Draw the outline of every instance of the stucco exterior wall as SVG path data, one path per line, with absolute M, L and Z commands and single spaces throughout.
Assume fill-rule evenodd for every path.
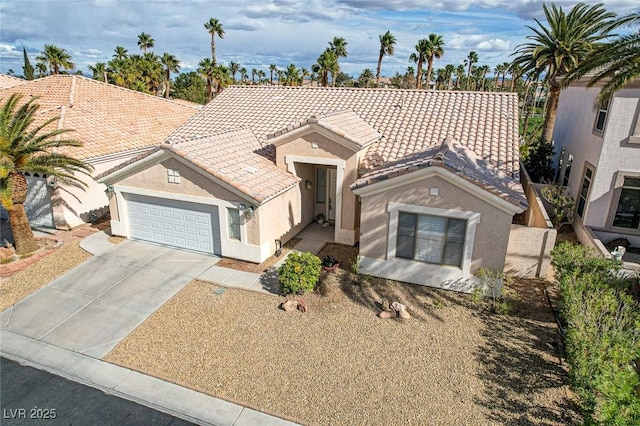
M 243 202 L 239 196 L 222 187 L 203 175 L 179 161 L 173 158 L 169 158 L 142 171 L 126 178 L 119 182 L 120 185 L 173 193 L 186 194 L 196 196 L 213 197 L 229 201 Z M 167 169 L 180 170 L 181 179 L 179 184 L 171 183 L 168 182 Z
M 509 242 L 505 260 L 504 273 L 511 276 L 527 278 L 546 278 L 548 273 L 551 260 L 551 250 L 554 248 L 557 235 L 557 231 L 553 227 L 547 228 L 543 228 L 529 227 L 521 225 L 512 224 L 509 236 Z
M 600 89 L 581 86 L 573 86 L 564 90 L 560 97 L 557 119 L 554 130 L 555 154 L 554 163 L 557 167 L 559 154 L 564 146 L 566 152 L 574 157 L 568 185 L 572 196 L 577 199 L 582 182 L 586 162 L 590 163 L 595 169 L 588 202 L 582 221 L 584 225 L 596 228 L 606 229 L 610 226 L 611 218 L 610 213 L 616 206 L 615 175 L 617 171 L 631 171 L 640 172 L 640 144 L 629 144 L 629 137 L 635 133 L 640 109 L 640 88 L 635 87 L 622 90 L 616 93 L 610 103 L 604 130 L 602 134 L 593 131 L 598 111 L 593 107 Z
M 339 229 L 336 230 L 336 240 L 346 244 L 354 244 L 358 239 L 358 221 L 356 217 L 356 209 L 357 198 L 349 188 L 351 184 L 357 179 L 358 159 L 360 154 L 337 143 L 320 134 L 310 133 L 279 144 L 276 149 L 276 164 L 282 168 L 300 176 L 298 169 L 303 171 L 304 167 L 298 167 L 304 163 L 296 161 L 292 170 L 292 158 L 304 158 L 309 159 L 309 164 L 314 164 L 314 159 L 318 159 L 317 164 L 327 164 L 321 160 L 342 160 L 344 165 L 342 169 L 342 183 L 339 190 L 342 194 L 341 201 L 341 217 Z M 316 180 L 311 174 L 311 180 Z
M 53 210 L 54 223 L 58 229 L 69 229 L 81 225 L 86 221 L 90 221 L 89 212 L 96 210 L 105 210 L 110 203 L 105 192 L 106 188 L 104 184 L 98 183 L 91 177 L 81 174 L 76 174 L 87 186 L 78 186 L 60 185 L 54 189 L 51 198 L 51 202 Z M 130 157 L 119 157 L 110 161 L 90 163 L 94 168 L 92 175 L 95 176 L 127 160 Z
M 395 262 L 387 257 L 387 248 L 389 241 L 389 215 L 386 210 L 389 203 L 399 203 L 411 205 L 425 206 L 439 209 L 479 213 L 479 220 L 476 226 L 469 273 L 465 274 L 460 268 L 436 265 L 415 261 L 406 261 L 403 268 L 390 271 L 388 277 L 420 284 L 466 291 L 472 291 L 475 281 L 472 275 L 481 267 L 499 271 L 503 270 L 509 237 L 512 215 L 496 207 L 442 178 L 437 176 L 432 176 L 421 181 L 408 184 L 400 190 L 394 189 L 362 197 L 360 237 L 360 255 L 368 261 L 362 261 L 363 272 L 374 274 L 383 270 L 373 265 L 381 265 L 380 261 Z M 431 188 L 437 188 L 439 195 L 431 195 Z
M 134 189 L 139 193 L 162 198 L 172 198 L 172 194 L 182 197 L 195 197 L 188 202 L 204 202 L 218 206 L 222 241 L 222 255 L 260 263 L 273 253 L 272 248 L 273 242 L 267 246 L 262 239 L 260 223 L 264 223 L 266 228 L 273 228 L 275 213 L 262 207 L 253 206 L 255 210 L 252 217 L 241 214 L 241 222 L 243 237 L 242 242 L 226 241 L 228 222 L 226 208 L 237 208 L 238 204 L 250 205 L 250 203 L 178 160 L 171 158 L 162 161 L 123 179 L 115 185 L 118 190 L 125 193 Z M 117 203 L 124 203 L 124 198 L 114 195 L 110 200 L 110 206 L 112 221 L 112 229 L 115 234 L 127 236 L 127 226 L 120 212 L 124 208 Z M 169 183 L 167 169 L 180 170 L 180 183 Z

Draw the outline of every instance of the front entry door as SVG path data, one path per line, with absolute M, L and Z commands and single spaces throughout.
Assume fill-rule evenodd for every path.
M 335 221 L 336 213 L 336 169 L 327 169 L 328 191 L 328 212 L 327 216 L 330 221 Z

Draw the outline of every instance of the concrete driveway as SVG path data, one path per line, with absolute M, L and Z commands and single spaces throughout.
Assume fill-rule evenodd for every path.
M 194 278 L 215 264 L 219 259 L 212 256 L 127 240 L 91 258 L 0 314 L 0 328 L 47 343 L 97 358 L 103 357 L 148 317 Z

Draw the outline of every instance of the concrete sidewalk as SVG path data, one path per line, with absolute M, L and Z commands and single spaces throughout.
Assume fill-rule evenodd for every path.
M 8 359 L 49 372 L 135 402 L 197 424 L 224 426 L 244 426 L 255 425 L 276 426 L 297 425 L 292 422 L 210 396 L 149 376 L 84 355 L 4 330 L 0 330 L 0 354 Z

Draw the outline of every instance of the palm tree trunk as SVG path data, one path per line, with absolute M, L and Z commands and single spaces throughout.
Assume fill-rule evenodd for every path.
M 379 56 L 377 67 L 376 78 L 376 87 L 379 87 L 380 82 L 381 64 L 383 57 L 382 51 Z
M 14 239 L 15 250 L 17 254 L 25 254 L 37 250 L 38 246 L 37 241 L 36 241 L 24 208 L 24 204 L 14 204 L 13 208 L 8 211 L 10 224 Z
M 430 85 L 431 75 L 433 67 L 433 58 L 428 58 L 428 65 L 426 79 L 426 90 L 428 90 L 430 89 Z
M 213 34 L 212 33 L 211 46 L 212 61 L 214 68 L 217 64 L 216 65 L 215 47 L 215 40 L 214 42 L 215 35 Z
M 557 114 L 558 103 L 561 89 L 557 79 L 554 80 L 549 82 L 549 89 L 547 95 L 547 105 L 543 129 L 543 137 L 546 143 L 552 143 L 553 132 Z
M 106 83 L 108 83 L 108 80 L 107 71 L 103 71 L 103 76 L 105 84 Z
M 421 89 L 422 85 L 422 59 L 418 60 L 416 76 L 416 87 L 417 89 Z
M 12 174 L 11 177 L 13 187 L 12 196 L 12 207 L 8 209 L 10 223 L 14 240 L 15 249 L 17 254 L 24 254 L 35 251 L 38 247 L 26 214 L 23 203 L 25 202 L 27 194 L 28 184 L 25 175 L 19 174 Z

